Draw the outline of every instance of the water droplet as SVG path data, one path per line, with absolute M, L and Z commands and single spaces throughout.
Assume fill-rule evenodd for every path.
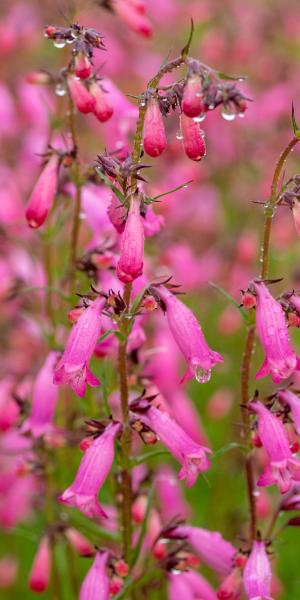
M 181 130 L 180 130 L 176 132 L 176 139 L 181 140 L 183 139 L 183 136 Z
M 209 104 L 208 108 L 209 110 L 213 110 L 215 107 L 213 103 L 212 103 L 210 104 Z
M 57 39 L 53 41 L 53 43 L 54 47 L 59 48 L 59 49 L 64 48 L 66 44 L 65 40 L 64 40 Z
M 66 40 L 66 43 L 69 44 L 73 44 L 76 38 L 76 37 L 76 36 L 72 38 L 74 39 L 70 39 L 70 38 Z
M 239 118 L 244 118 L 245 117 L 245 113 L 243 112 L 239 112 L 238 115 Z
M 199 123 L 205 120 L 206 116 L 206 113 L 204 112 L 199 115 L 193 118 L 194 122 Z
M 244 82 L 245 81 L 245 77 L 239 77 L 238 80 L 240 82 Z
M 60 83 L 58 83 L 55 88 L 55 92 L 57 96 L 64 96 L 66 93 L 66 88 L 64 84 Z
M 146 105 L 145 101 L 141 101 L 140 104 L 141 107 L 145 107 Z
M 203 369 L 203 368 L 199 366 L 195 368 L 195 378 L 198 383 L 206 383 L 210 380 L 211 374 L 211 369 Z
M 232 121 L 235 120 L 236 116 L 237 116 L 236 113 L 234 113 L 230 112 L 225 109 L 223 109 L 221 113 L 222 116 L 224 120 L 228 121 Z
M 196 95 L 196 97 L 202 97 L 202 93 L 200 92 L 198 92 L 194 95 Z

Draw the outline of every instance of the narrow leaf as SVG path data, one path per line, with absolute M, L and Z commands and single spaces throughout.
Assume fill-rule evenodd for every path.
M 295 114 L 294 105 L 292 101 L 292 113 L 291 117 L 292 121 L 293 131 L 296 138 L 300 138 L 300 130 L 296 121 Z
M 185 183 L 178 186 L 177 187 L 153 197 L 152 200 L 154 201 L 162 197 L 173 193 L 183 188 L 185 188 L 192 183 L 193 183 L 193 180 L 190 180 L 186 182 Z
M 98 167 L 94 167 L 99 177 L 104 181 L 107 186 L 111 188 L 122 204 L 126 203 L 126 199 L 125 197 L 122 193 Z
M 187 43 L 184 47 L 181 52 L 181 56 L 183 59 L 187 58 L 189 54 L 190 48 L 192 42 L 194 31 L 194 24 L 193 19 L 191 19 L 191 23 L 189 37 Z
M 154 457 L 159 456 L 170 454 L 166 451 L 164 450 L 154 450 L 156 451 L 149 452 L 138 456 L 131 459 L 131 466 L 133 467 L 142 464 L 146 461 L 149 460 Z
M 209 282 L 209 285 L 218 291 L 234 306 L 238 309 L 243 318 L 246 323 L 249 321 L 248 314 L 231 295 L 227 293 L 224 289 L 213 282 Z
M 225 73 L 221 71 L 217 71 L 217 74 L 219 78 L 223 80 L 234 81 L 239 81 L 241 82 L 246 80 L 246 77 L 244 76 L 238 75 L 240 76 L 232 76 Z

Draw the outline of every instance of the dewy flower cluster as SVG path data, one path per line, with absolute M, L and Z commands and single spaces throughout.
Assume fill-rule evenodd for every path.
M 251 238 L 240 243 L 241 268 L 248 275 L 241 301 L 221 290 L 235 308 L 224 316 L 222 332 L 235 327 L 235 313 L 243 316 L 247 331 L 241 371 L 241 397 L 237 402 L 242 417 L 235 417 L 240 442 L 229 442 L 233 427 L 228 426 L 229 448 L 213 448 L 186 389 L 192 379 L 198 386 L 199 399 L 210 379 L 217 389 L 207 412 L 217 420 L 226 416 L 227 389 L 217 387 L 229 368 L 225 342 L 215 315 L 210 329 L 200 299 L 191 310 L 191 297 L 183 295 L 207 282 L 206 274 L 215 268 L 214 253 L 205 256 L 202 271 L 191 253 L 167 232 L 168 218 L 178 228 L 184 210 L 193 222 L 193 206 L 179 206 L 177 192 L 193 182 L 184 178 L 178 186 L 167 173 L 165 190 L 146 178 L 149 156 L 164 168 L 164 153 L 173 152 L 171 133 L 174 122 L 186 173 L 192 175 L 205 164 L 206 146 L 201 123 L 210 113 L 217 120 L 219 111 L 228 122 L 245 114 L 249 103 L 236 81 L 241 79 L 224 75 L 191 56 L 194 26 L 192 21 L 189 38 L 178 57 L 165 59 L 141 94 L 125 96 L 108 77 L 102 77 L 96 52 L 111 50 L 105 36 L 92 27 L 74 23 L 64 26 L 46 25 L 43 35 L 59 49 L 65 48 L 59 70 L 30 72 L 27 86 L 56 97 L 57 108 L 44 141 L 41 170 L 21 217 L 27 221 L 28 245 L 40 239 L 44 256 L 44 269 L 36 275 L 39 284 L 21 292 L 34 291 L 45 304 L 36 324 L 26 318 L 26 328 L 42 339 L 40 359 L 32 371 L 28 357 L 28 377 L 17 376 L 14 385 L 8 376 L 0 386 L 0 452 L 8 455 L 7 465 L 0 468 L 3 479 L 0 488 L 0 522 L 9 530 L 34 510 L 39 511 L 39 537 L 34 539 L 35 553 L 27 584 L 32 592 L 59 591 L 59 552 L 67 552 L 73 595 L 83 600 L 152 598 L 158 589 L 170 600 L 271 600 L 278 597 L 279 586 L 275 576 L 277 520 L 289 510 L 300 510 L 300 399 L 297 387 L 300 364 L 290 333 L 291 327 L 300 328 L 300 297 L 297 290 L 286 290 L 276 297 L 276 286 L 281 280 L 269 280 L 269 248 L 272 220 L 278 205 L 291 207 L 298 231 L 299 175 L 286 182 L 280 180 L 286 159 L 300 137 L 293 112 L 293 136 L 276 165 L 270 198 L 265 207 L 264 236 L 259 273 L 248 274 L 248 257 L 253 255 Z M 228 527 L 224 534 L 205 526 L 205 514 L 192 515 L 182 490 L 191 487 L 199 505 L 212 471 L 220 468 L 219 458 L 229 449 L 237 453 L 236 469 L 245 469 L 249 510 L 232 506 L 232 517 L 242 528 Z M 99 0 L 95 2 L 123 25 L 147 38 L 153 34 L 144 0 Z M 106 140 L 105 149 L 87 163 L 82 159 L 81 132 L 89 121 Z M 252 364 L 256 337 L 265 356 L 251 388 Z M 10 293 L 12 303 L 18 304 L 19 279 L 26 278 L 30 267 L 25 262 Z M 221 511 L 227 490 L 216 489 Z M 267 488 L 273 486 L 278 505 L 273 507 Z M 72 561 L 77 554 L 80 565 L 80 580 Z M 68 256 L 62 251 L 61 238 L 68 244 Z M 287 524 L 297 526 L 300 522 L 296 515 Z M 213 529 L 219 529 L 218 514 Z M 0 561 L 0 589 L 3 577 Z M 207 138 L 211 130 L 208 116 Z M 163 268 L 159 254 L 164 254 Z

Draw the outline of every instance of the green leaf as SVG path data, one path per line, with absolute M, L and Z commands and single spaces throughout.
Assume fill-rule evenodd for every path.
M 138 538 L 138 540 L 134 549 L 131 557 L 130 566 L 133 567 L 137 561 L 139 557 L 143 541 L 146 534 L 147 528 L 148 519 L 150 511 L 153 498 L 153 486 L 148 493 L 147 505 L 144 520 L 142 524 L 140 534 Z
M 142 464 L 147 460 L 149 460 L 154 457 L 159 456 L 166 455 L 170 454 L 165 450 L 156 450 L 151 452 L 145 453 L 136 457 L 132 458 L 130 462 L 132 467 Z
M 238 448 L 244 451 L 247 451 L 247 447 L 244 445 L 236 442 L 232 442 L 221 448 L 215 452 L 214 451 L 214 456 L 221 456 L 234 449 L 236 449 Z
M 107 331 L 102 335 L 100 337 L 97 341 L 97 344 L 101 343 L 102 341 L 106 339 L 109 335 L 116 334 L 116 331 L 112 329 L 111 329 Z
M 193 180 L 190 180 L 164 193 L 162 193 L 152 198 L 153 201 L 156 201 L 157 199 L 162 197 L 173 193 L 183 188 L 185 188 L 192 183 L 193 183 Z
M 184 47 L 181 52 L 181 56 L 183 59 L 187 58 L 189 54 L 190 48 L 192 42 L 194 31 L 194 24 L 193 19 L 191 19 L 191 23 L 189 37 L 187 43 Z
M 231 304 L 237 308 L 242 316 L 244 321 L 248 324 L 249 320 L 249 317 L 247 311 L 241 307 L 237 301 L 221 287 L 216 284 L 213 282 L 209 282 L 209 285 L 221 293 Z
M 104 181 L 107 186 L 111 188 L 122 204 L 126 204 L 126 199 L 124 195 L 122 193 L 110 180 L 100 169 L 99 167 L 95 167 L 96 172 L 99 177 Z
M 150 285 L 147 285 L 143 287 L 141 291 L 135 298 L 132 304 L 131 309 L 131 315 L 134 315 L 137 311 L 143 299 L 144 295 L 147 290 L 149 286 Z
M 294 134 L 296 138 L 300 138 L 300 130 L 296 121 L 295 116 L 295 114 L 294 105 L 292 101 L 292 113 L 291 117 L 293 129 Z
M 223 80 L 234 81 L 239 81 L 241 82 L 246 80 L 246 77 L 244 76 L 238 75 L 240 76 L 235 76 L 229 75 L 221 71 L 217 71 L 217 74 L 219 78 Z

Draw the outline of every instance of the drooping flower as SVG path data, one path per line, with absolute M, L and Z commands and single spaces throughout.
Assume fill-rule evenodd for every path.
M 93 556 L 95 552 L 94 547 L 88 539 L 80 533 L 77 529 L 73 528 L 67 528 L 65 531 L 65 535 L 71 545 L 80 556 Z
M 140 199 L 138 195 L 131 197 L 129 209 L 125 227 L 121 239 L 120 258 L 117 265 L 117 276 L 123 283 L 131 282 L 142 275 L 143 271 L 144 245 L 144 232 L 141 214 L 140 213 Z
M 113 462 L 114 456 L 114 441 L 116 436 L 120 429 L 120 424 L 116 423 L 111 423 L 105 430 L 87 449 L 82 459 L 74 481 L 63 493 L 60 498 L 60 501 L 67 505 L 77 507 L 82 513 L 91 518 L 99 518 L 106 515 L 99 503 L 97 496 L 102 485 L 107 477 Z
M 261 402 L 251 402 L 249 406 L 258 416 L 258 434 L 262 444 L 266 451 L 269 459 L 269 463 L 257 482 L 258 486 L 269 486 L 277 483 L 282 494 L 288 492 L 295 481 L 300 481 L 300 463 L 297 459 L 293 457 L 289 444 L 289 440 L 282 421 L 269 411 Z
M 182 466 L 178 476 L 180 480 L 186 480 L 186 485 L 189 487 L 193 486 L 197 479 L 199 473 L 206 471 L 209 468 L 210 464 L 206 454 L 211 452 L 211 450 L 194 442 L 178 424 L 167 413 L 149 405 L 149 409 L 138 416 L 139 420 L 152 430 L 158 437 L 162 443 L 171 453 Z
M 93 563 L 82 583 L 79 596 L 79 600 L 108 600 L 109 596 L 109 579 L 106 571 L 106 567 L 109 555 L 109 552 L 97 552 Z
M 50 576 L 51 566 L 51 552 L 49 538 L 45 535 L 41 540 L 36 554 L 34 560 L 29 578 L 29 587 L 32 591 L 41 593 L 45 591 L 47 588 Z
M 58 170 L 60 159 L 57 154 L 53 154 L 45 166 L 36 183 L 29 200 L 26 210 L 26 217 L 28 224 L 31 228 L 38 228 L 44 223 L 53 204 L 57 190 L 58 178 Z
M 96 102 L 94 98 L 82 82 L 71 74 L 68 78 L 68 87 L 70 95 L 77 109 L 81 112 L 85 114 L 95 111 L 94 110 Z
M 103 90 L 99 84 L 95 80 L 90 86 L 89 90 L 91 94 L 95 100 L 95 105 L 93 111 L 95 115 L 100 122 L 105 122 L 109 120 L 113 114 L 114 110 L 112 106 L 109 101 L 109 95 Z
M 92 67 L 91 62 L 89 56 L 85 53 L 81 51 L 79 51 L 76 55 L 74 59 L 75 75 L 81 79 L 87 79 L 91 75 Z
M 78 396 L 83 397 L 85 393 L 87 384 L 93 387 L 100 385 L 99 381 L 91 372 L 88 365 L 90 359 L 94 351 L 99 335 L 101 322 L 100 317 L 105 301 L 102 297 L 95 299 L 81 315 L 73 326 L 67 342 L 65 350 L 54 371 L 54 383 L 61 384 L 69 384 L 73 390 Z
M 182 110 L 185 115 L 191 118 L 197 117 L 205 110 L 202 97 L 201 88 L 202 88 L 201 83 L 200 77 L 198 75 L 194 75 L 188 78 L 186 85 L 184 89 L 182 104 Z
M 185 580 L 193 591 L 195 600 L 199 599 L 204 600 L 218 600 L 215 592 L 209 583 L 202 575 L 197 572 L 193 570 L 188 571 L 183 573 L 184 578 Z
M 152 27 L 150 22 L 144 14 L 144 7 L 143 10 L 140 9 L 141 3 L 139 3 L 139 6 L 136 6 L 137 3 L 132 0 L 126 2 L 125 0 L 112 0 L 112 4 L 115 11 L 118 15 L 130 29 L 143 36 L 148 38 L 152 36 Z
M 278 399 L 282 402 L 288 405 L 290 409 L 292 418 L 296 431 L 300 436 L 300 399 L 295 393 L 290 390 L 286 389 L 287 390 L 281 390 L 278 394 Z
M 196 161 L 200 161 L 204 157 L 206 153 L 206 149 L 203 134 L 198 123 L 191 118 L 182 113 L 180 117 L 181 127 L 182 139 L 184 150 L 187 156 L 192 160 Z
M 186 538 L 189 543 L 194 549 L 201 559 L 217 573 L 222 576 L 228 575 L 232 569 L 236 550 L 232 544 L 224 539 L 219 532 L 211 531 L 201 528 L 188 525 L 179 525 L 174 531 L 172 537 Z
M 282 379 L 288 378 L 295 370 L 299 368 L 299 360 L 292 348 L 289 338 L 284 312 L 279 302 L 274 299 L 266 286 L 263 282 L 254 281 L 253 286 L 257 295 L 256 312 L 256 325 L 259 338 L 266 355 L 263 364 L 257 373 L 256 378 L 258 379 L 270 374 L 275 383 L 280 383 Z
M 30 416 L 24 421 L 22 428 L 22 432 L 31 431 L 33 437 L 38 437 L 44 434 L 52 428 L 54 415 L 58 396 L 58 388 L 53 382 L 53 371 L 57 361 L 59 354 L 53 351 L 48 354 L 45 361 L 38 374 L 35 381 L 33 391 L 31 410 Z
M 143 144 L 145 152 L 152 157 L 157 157 L 161 155 L 167 147 L 167 143 L 163 118 L 157 101 L 152 97 L 147 107 L 145 116 L 143 136 Z
M 191 310 L 186 306 L 173 294 L 163 286 L 160 286 L 155 289 L 165 305 L 169 327 L 174 338 L 185 358 L 188 364 L 188 368 L 184 376 L 183 381 L 190 379 L 195 377 L 198 382 L 203 383 L 209 381 L 212 367 L 217 363 L 223 361 L 222 356 L 216 352 L 210 349 L 205 339 L 201 328 Z
M 255 540 L 253 544 L 252 550 L 246 564 L 243 575 L 243 581 L 248 600 L 272 600 L 271 595 L 271 582 L 272 576 L 271 569 L 264 542 Z

